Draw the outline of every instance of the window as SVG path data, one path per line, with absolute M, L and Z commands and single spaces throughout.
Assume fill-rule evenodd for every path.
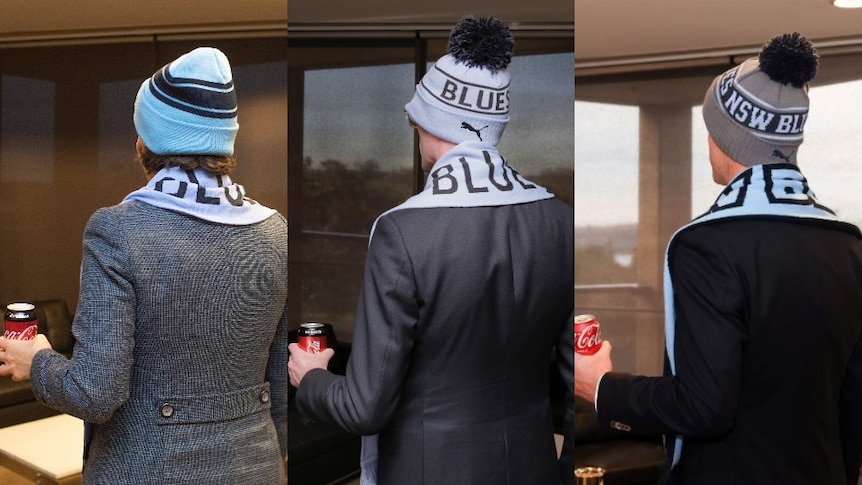
M 575 116 L 578 121 L 575 125 L 575 185 L 575 227 L 575 252 L 576 256 L 575 284 L 580 286 L 601 284 L 634 283 L 636 278 L 633 264 L 637 245 L 639 132 L 637 107 L 580 101 L 575 102 Z
M 5 200 L 0 205 L 0 265 L 3 269 L 0 302 L 63 298 L 74 312 L 77 303 L 83 229 L 90 216 L 97 208 L 117 204 L 129 193 L 145 184 L 142 169 L 134 163 L 136 134 L 132 118 L 134 100 L 140 84 L 158 68 L 197 46 L 210 45 L 222 49 L 230 59 L 237 90 L 240 129 L 236 141 L 238 164 L 232 179 L 245 186 L 248 196 L 285 214 L 287 210 L 287 104 L 286 95 L 287 69 L 284 37 L 242 39 L 240 34 L 230 39 L 210 38 L 176 41 L 169 39 L 94 45 L 54 45 L 3 48 L 0 66 L 0 192 Z
M 415 135 L 406 122 L 403 106 L 411 99 L 417 82 L 430 64 L 444 53 L 448 39 L 419 33 L 418 37 L 370 38 L 346 39 L 337 35 L 324 39 L 290 37 L 288 51 L 289 75 L 290 257 L 290 321 L 293 329 L 306 320 L 331 323 L 340 339 L 351 340 L 370 228 L 378 215 L 418 192 L 424 185 Z M 574 191 L 573 170 L 573 41 L 571 33 L 535 39 L 515 32 L 517 51 L 510 66 L 512 106 L 511 119 L 499 148 L 512 165 L 528 178 L 544 186 L 571 205 Z

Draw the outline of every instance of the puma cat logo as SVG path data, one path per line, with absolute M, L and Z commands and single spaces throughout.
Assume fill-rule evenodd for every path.
M 483 141 L 482 137 L 480 132 L 488 127 L 488 125 L 484 126 L 483 128 L 477 129 L 472 126 L 468 123 L 466 122 L 462 122 L 461 127 L 463 129 L 469 130 L 470 131 L 476 133 L 480 141 Z

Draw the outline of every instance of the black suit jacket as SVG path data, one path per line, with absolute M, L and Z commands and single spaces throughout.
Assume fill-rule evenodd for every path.
M 673 443 L 673 435 L 685 435 L 680 463 L 666 479 L 668 483 L 725 484 L 856 484 L 862 443 L 862 249 L 858 232 L 843 224 L 754 218 L 716 221 L 688 229 L 678 235 L 668 261 L 674 288 L 676 313 L 676 377 L 641 377 L 611 372 L 602 378 L 598 395 L 599 421 L 616 428 L 636 432 L 668 434 L 666 442 Z
M 567 385 L 574 386 L 571 362 L 573 350 L 573 213 L 571 207 L 555 199 L 498 207 L 402 209 L 380 217 L 369 250 L 355 328 L 353 347 L 345 378 L 320 370 L 308 372 L 297 392 L 298 409 L 361 435 L 379 433 L 378 484 L 556 484 L 560 482 L 549 402 L 549 366 L 554 350 L 560 351 Z

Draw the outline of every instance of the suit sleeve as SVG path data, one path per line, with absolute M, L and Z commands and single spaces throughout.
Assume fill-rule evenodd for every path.
M 690 230 L 679 235 L 671 253 L 670 266 L 676 313 L 675 338 L 676 376 L 648 377 L 609 372 L 602 378 L 598 394 L 598 414 L 601 423 L 621 430 L 653 434 L 674 434 L 692 437 L 720 435 L 729 430 L 734 421 L 740 392 L 745 312 L 744 283 L 724 256 L 723 252 L 703 231 Z
M 76 416 L 90 423 L 103 423 L 127 400 L 130 393 L 130 379 L 133 359 L 136 297 L 127 266 L 130 258 L 124 230 L 111 212 L 101 209 L 92 216 L 85 229 L 83 240 L 83 257 L 81 271 L 81 286 L 78 305 L 72 328 L 76 341 L 72 360 L 54 351 L 43 350 L 35 355 L 31 368 L 31 388 L 39 401 L 59 411 Z
M 320 369 L 310 371 L 303 379 L 297 392 L 297 407 L 303 415 L 315 417 L 325 422 L 333 423 L 350 432 L 364 435 L 376 433 L 385 426 L 397 405 L 400 389 L 407 371 L 419 316 L 413 269 L 398 227 L 390 217 L 379 218 L 368 252 L 362 289 L 356 315 L 353 345 L 345 376 L 337 376 Z

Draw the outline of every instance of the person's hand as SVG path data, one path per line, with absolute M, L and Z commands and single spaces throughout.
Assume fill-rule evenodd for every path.
M 600 378 L 604 373 L 612 371 L 613 367 L 610 355 L 612 346 L 608 340 L 603 341 L 600 349 L 594 355 L 586 355 L 575 353 L 575 394 L 587 400 L 593 404 L 595 400 L 596 387 Z
M 305 374 L 312 369 L 319 368 L 326 369 L 329 361 L 334 355 L 334 350 L 330 348 L 325 349 L 318 353 L 305 352 L 298 344 L 293 343 L 288 346 L 290 357 L 288 363 L 288 372 L 291 384 L 295 387 L 298 388 Z
M 52 349 L 51 345 L 43 334 L 37 334 L 35 338 L 28 340 L 7 339 L 0 336 L 0 372 L 0 376 L 11 376 L 12 381 L 23 381 L 29 379 L 32 360 L 36 353 L 43 349 Z

